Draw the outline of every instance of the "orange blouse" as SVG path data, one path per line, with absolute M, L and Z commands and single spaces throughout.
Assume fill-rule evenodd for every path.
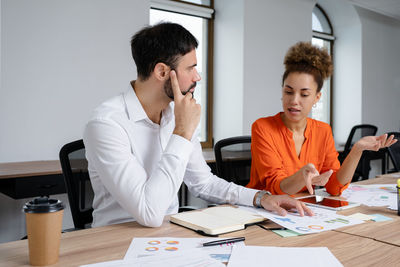
M 336 174 L 340 167 L 338 157 L 338 153 L 335 148 L 331 128 L 328 124 L 313 119 L 307 118 L 307 125 L 304 134 L 305 140 L 298 158 L 292 132 L 285 126 L 281 118 L 281 112 L 274 116 L 261 118 L 254 122 L 252 126 L 252 135 L 251 152 L 252 156 L 251 175 L 250 181 L 247 187 L 263 190 L 267 190 L 274 194 L 286 194 L 280 189 L 280 184 L 282 180 L 292 175 L 308 163 L 313 163 L 318 171 L 322 173 L 332 169 L 333 173 L 325 187 L 328 193 L 332 195 L 339 195 L 346 189 L 348 185 L 342 185 L 337 179 Z M 305 187 L 300 191 L 306 191 Z

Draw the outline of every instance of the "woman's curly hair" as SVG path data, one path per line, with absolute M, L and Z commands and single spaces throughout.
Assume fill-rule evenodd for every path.
M 285 72 L 283 76 L 282 84 L 289 74 L 293 72 L 307 73 L 313 76 L 318 86 L 317 91 L 318 93 L 320 91 L 323 85 L 323 81 L 331 76 L 333 69 L 332 61 L 330 56 L 326 50 L 313 45 L 309 42 L 298 42 L 288 50 L 284 60 Z

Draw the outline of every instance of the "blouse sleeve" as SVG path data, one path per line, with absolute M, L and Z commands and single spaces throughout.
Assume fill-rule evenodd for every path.
M 263 185 L 264 189 L 269 191 L 273 194 L 287 194 L 281 190 L 280 185 L 281 181 L 289 175 L 284 168 L 282 159 L 277 149 L 285 149 L 283 148 L 278 148 L 274 143 L 274 141 L 269 133 L 272 130 L 262 125 L 262 121 L 256 121 L 252 126 L 252 142 L 251 146 L 252 156 L 252 163 L 254 166 L 256 174 L 252 179 L 259 179 L 259 183 Z
M 331 128 L 329 126 L 329 130 L 326 136 L 326 149 L 325 158 L 322 169 L 321 168 L 321 173 L 325 172 L 331 169 L 334 171 L 325 187 L 328 193 L 332 195 L 339 195 L 347 188 L 349 183 L 343 185 L 338 181 L 337 176 L 337 172 L 340 168 L 340 163 L 338 159 L 338 153 L 336 150 Z

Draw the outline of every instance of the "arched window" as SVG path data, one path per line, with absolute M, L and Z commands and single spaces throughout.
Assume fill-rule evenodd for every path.
M 333 34 L 333 30 L 330 22 L 326 14 L 320 6 L 316 5 L 313 10 L 312 15 L 312 32 L 313 30 L 312 44 L 316 45 L 320 47 L 326 48 L 333 58 L 332 49 L 335 38 Z M 331 79 L 325 80 L 325 82 L 321 91 L 322 92 L 322 96 L 316 107 L 312 109 L 311 116 L 313 118 L 331 124 L 332 104 L 332 97 L 333 91 Z

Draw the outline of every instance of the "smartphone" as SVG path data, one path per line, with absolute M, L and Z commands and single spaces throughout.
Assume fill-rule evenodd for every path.
M 334 199 L 326 197 L 312 195 L 314 196 L 308 196 L 299 198 L 297 199 L 305 203 L 307 205 L 334 210 L 341 210 L 350 208 L 355 207 L 361 205 L 358 203 L 345 201 L 343 200 Z

